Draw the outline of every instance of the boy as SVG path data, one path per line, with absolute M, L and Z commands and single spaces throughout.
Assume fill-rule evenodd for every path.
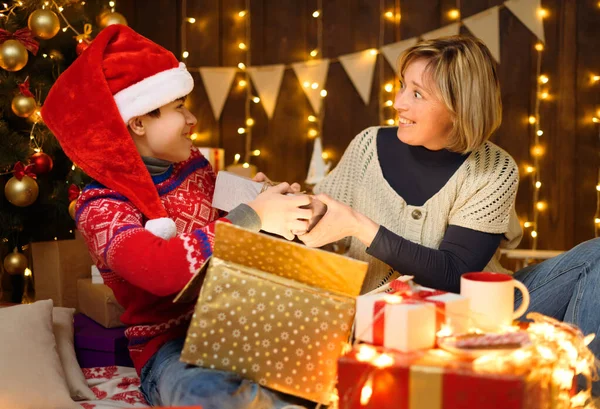
M 96 181 L 86 188 L 77 203 L 76 222 L 104 279 L 126 311 L 120 319 L 129 326 L 126 331 L 131 356 L 142 381 L 142 391 L 150 404 L 168 406 L 201 404 L 204 408 L 280 408 L 287 404 L 281 397 L 233 374 L 186 366 L 178 360 L 194 304 L 173 304 L 172 300 L 194 273 L 212 253 L 215 221 L 219 220 L 233 223 L 256 231 L 260 229 L 292 238 L 290 231 L 306 230 L 312 211 L 298 208 L 310 204 L 308 196 L 285 196 L 292 189 L 285 183 L 268 189 L 247 205 L 240 206 L 224 217 L 210 205 L 216 179 L 206 159 L 192 147 L 189 135 L 197 120 L 183 104 L 185 96 L 193 90 L 193 79 L 185 67 L 168 51 L 124 26 L 113 25 L 102 31 L 88 48 L 57 80 L 46 99 L 42 112 L 45 123 L 53 131 L 68 157 Z

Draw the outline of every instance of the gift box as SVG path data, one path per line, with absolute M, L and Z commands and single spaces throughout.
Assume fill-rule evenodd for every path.
M 384 293 L 363 295 L 357 298 L 357 310 L 355 328 L 355 335 L 357 339 L 371 344 L 388 347 L 403 352 L 432 348 L 435 344 L 436 334 L 445 325 L 452 329 L 452 333 L 459 334 L 468 331 L 469 313 L 469 303 L 467 298 L 455 294 L 432 290 L 421 287 L 408 288 L 393 294 Z
M 106 328 L 112 328 L 125 326 L 119 319 L 125 310 L 117 301 L 112 290 L 107 286 L 103 284 L 94 284 L 91 279 L 79 279 L 77 283 L 78 299 L 78 310 L 101 325 Z
M 52 299 L 55 306 L 77 308 L 77 280 L 81 278 L 89 278 L 91 274 L 90 269 L 93 264 L 86 244 L 80 233 L 76 231 L 74 240 L 63 240 L 43 242 L 35 242 L 31 244 L 33 264 L 35 293 L 37 299 Z
M 214 172 L 216 173 L 224 169 L 224 149 L 217 148 L 203 147 L 197 148 L 203 156 L 208 160 L 212 167 Z
M 130 358 L 128 348 L 128 341 L 125 335 L 125 328 L 105 328 L 83 314 L 76 314 L 74 317 L 74 342 L 77 358 L 81 368 L 111 366 L 121 366 L 134 367 Z
M 491 409 L 535 409 L 550 408 L 542 384 L 537 382 L 527 374 L 501 373 L 479 373 L 471 360 L 459 358 L 442 350 L 431 350 L 423 352 L 403 353 L 383 348 L 360 345 L 338 360 L 338 389 L 340 409 L 474 409 L 482 408 Z
M 181 357 L 184 362 L 208 368 L 234 372 L 271 389 L 321 403 L 329 403 L 336 380 L 336 361 L 347 345 L 355 313 L 355 298 L 359 293 L 367 268 L 366 263 L 246 230 L 224 223 L 217 223 L 213 256 L 205 272 L 198 273 L 201 278 L 192 281 L 182 294 L 193 293 L 198 282 L 203 282 Z

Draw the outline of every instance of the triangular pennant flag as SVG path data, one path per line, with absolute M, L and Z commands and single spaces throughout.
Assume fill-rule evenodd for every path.
M 369 104 L 373 77 L 377 56 L 377 52 L 373 50 L 367 50 L 359 52 L 345 55 L 338 57 L 341 63 L 365 104 Z
M 256 67 L 248 67 L 247 70 L 252 80 L 266 112 L 269 118 L 272 118 L 280 89 L 285 67 L 282 63 L 277 65 L 271 65 Z
M 499 20 L 499 7 L 492 7 L 492 8 L 472 16 L 463 20 L 463 22 L 468 29 L 477 37 L 485 43 L 498 63 L 500 62 L 500 43 Z
M 533 32 L 540 41 L 545 42 L 545 38 L 543 24 L 543 19 L 538 14 L 538 12 L 541 7 L 541 0 L 508 0 L 503 4 L 532 32 Z
M 299 80 L 300 84 L 306 95 L 315 113 L 319 113 L 322 105 L 322 98 L 319 92 L 324 88 L 329 66 L 329 59 L 324 59 L 322 60 L 316 60 L 292 64 L 292 67 Z
M 237 70 L 237 68 L 229 67 L 204 67 L 199 69 L 215 118 L 218 122 Z
M 422 38 L 426 40 L 434 39 L 442 37 L 457 35 L 459 34 L 460 27 L 460 23 L 454 23 L 449 25 L 448 25 L 421 35 Z
M 418 37 L 414 37 L 409 39 L 394 43 L 386 45 L 381 48 L 383 54 L 396 73 L 398 66 L 398 60 L 402 53 L 406 50 L 414 45 L 418 42 Z
M 323 152 L 321 138 L 315 138 L 312 156 L 308 171 L 308 174 L 305 182 L 308 184 L 315 184 L 319 182 L 328 174 L 331 163 L 326 164 L 322 156 Z

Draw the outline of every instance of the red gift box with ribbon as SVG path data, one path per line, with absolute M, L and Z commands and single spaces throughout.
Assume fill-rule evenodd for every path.
M 406 353 L 402 353 L 379 347 L 360 345 L 338 360 L 338 383 L 339 409 L 489 409 L 540 409 L 550 407 L 549 394 L 544 392 L 542 384 L 531 379 L 528 374 L 495 373 L 479 373 L 471 360 L 462 360 L 451 354 L 441 350 L 434 350 Z
M 383 346 L 405 352 L 431 348 L 435 345 L 436 333 L 444 327 L 455 334 L 467 332 L 468 328 L 468 321 L 469 307 L 468 299 L 459 295 L 420 287 L 413 288 L 406 283 L 396 282 L 392 284 L 393 294 L 386 293 L 370 294 L 358 297 L 355 327 L 355 335 L 358 340 L 375 345 Z

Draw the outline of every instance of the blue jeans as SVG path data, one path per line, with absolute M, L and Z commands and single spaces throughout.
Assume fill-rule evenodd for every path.
M 183 338 L 169 342 L 162 346 L 156 354 L 146 363 L 141 372 L 141 390 L 149 404 L 153 406 L 182 406 L 201 405 L 203 409 L 301 409 L 307 407 L 314 407 L 314 404 L 289 396 L 268 390 L 251 381 L 244 379 L 233 373 L 213 370 L 187 365 L 179 360 L 184 342 Z
M 536 265 L 529 266 L 515 273 L 514 278 L 522 282 L 529 290 L 531 297 L 530 305 L 526 314 L 531 311 L 535 311 L 562 321 L 574 324 L 580 328 L 585 335 L 592 333 L 597 335 L 589 347 L 596 357 L 600 360 L 600 238 L 585 242 L 558 256 Z M 594 396 L 600 396 L 600 382 L 593 382 L 593 392 Z M 515 306 L 520 305 L 522 299 L 521 292 L 515 291 Z

